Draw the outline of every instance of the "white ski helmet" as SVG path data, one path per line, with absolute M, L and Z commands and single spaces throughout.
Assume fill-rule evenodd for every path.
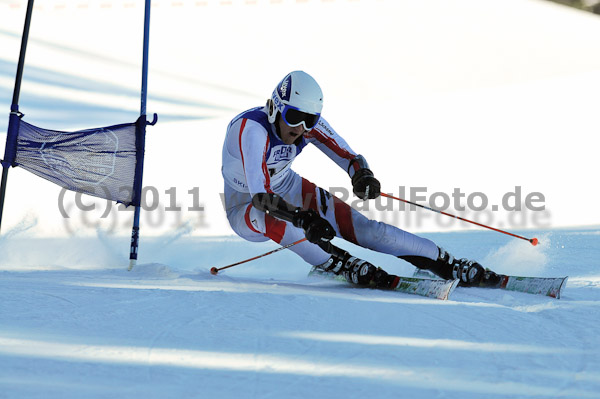
M 306 130 L 310 130 L 315 127 L 319 120 L 323 105 L 323 95 L 320 87 L 313 77 L 302 71 L 293 71 L 284 77 L 282 81 L 276 86 L 268 103 L 268 119 L 270 123 L 275 123 L 278 112 L 287 124 L 292 127 L 302 124 Z

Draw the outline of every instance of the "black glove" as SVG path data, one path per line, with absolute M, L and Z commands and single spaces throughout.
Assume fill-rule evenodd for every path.
M 316 244 L 329 241 L 336 236 L 334 229 L 328 221 L 318 215 L 318 213 L 311 209 L 308 210 L 297 210 L 293 218 L 293 225 L 304 230 L 307 240 Z
M 371 170 L 366 168 L 361 168 L 355 172 L 352 178 L 353 191 L 356 196 L 363 200 L 372 199 L 376 199 L 380 194 L 380 183 L 374 176 Z

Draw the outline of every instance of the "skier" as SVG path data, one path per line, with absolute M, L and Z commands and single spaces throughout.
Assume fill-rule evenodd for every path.
M 294 71 L 285 76 L 276 87 L 264 107 L 258 107 L 242 112 L 229 123 L 222 153 L 222 172 L 225 183 L 225 204 L 228 221 L 237 235 L 249 241 L 258 242 L 270 239 L 282 245 L 287 245 L 304 237 L 308 239 L 289 248 L 306 262 L 323 270 L 343 275 L 348 281 L 361 286 L 394 289 L 398 283 L 399 278 L 333 245 L 330 241 L 334 235 L 366 248 L 398 257 L 421 269 L 427 269 L 445 279 L 460 279 L 460 285 L 475 286 L 497 278 L 495 273 L 486 271 L 479 263 L 465 259 L 457 259 L 431 241 L 387 224 L 369 219 L 333 195 L 297 174 L 291 168 L 292 162 L 309 143 L 313 144 L 349 174 L 355 195 L 364 200 L 377 198 L 380 194 L 380 185 L 364 157 L 354 152 L 344 140 L 321 115 L 323 100 L 321 88 L 310 75 L 302 71 Z

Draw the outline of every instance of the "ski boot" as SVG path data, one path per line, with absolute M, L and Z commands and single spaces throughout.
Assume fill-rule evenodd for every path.
M 489 269 L 484 269 L 478 262 L 466 259 L 467 258 L 456 259 L 450 254 L 442 248 L 438 247 L 440 251 L 438 261 L 446 264 L 452 267 L 452 277 L 460 279 L 459 286 L 471 286 L 492 287 L 497 286 L 500 284 L 502 276 L 497 274 Z
M 451 278 L 460 280 L 459 286 L 478 286 L 481 282 L 485 274 L 485 270 L 479 263 L 465 258 L 455 259 L 451 254 L 439 246 L 439 254 L 437 262 L 444 269 L 446 276 L 450 270 L 450 274 Z
M 328 252 L 332 254 L 329 260 L 323 264 L 316 267 L 327 272 L 332 272 L 337 275 L 342 275 L 349 282 L 362 287 L 369 287 L 383 289 L 393 289 L 398 285 L 399 277 L 394 275 L 389 274 L 380 268 L 376 267 L 367 261 L 354 257 L 345 251 L 330 244 Z
M 460 279 L 459 286 L 494 286 L 499 284 L 501 277 L 492 271 L 484 269 L 479 263 L 465 258 L 457 259 L 452 255 L 441 247 L 438 247 L 439 251 L 439 257 L 435 260 L 418 256 L 401 256 L 400 258 L 407 261 L 422 270 L 427 270 L 444 279 Z

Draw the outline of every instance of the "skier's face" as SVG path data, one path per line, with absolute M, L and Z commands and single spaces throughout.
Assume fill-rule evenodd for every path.
M 283 142 L 288 145 L 294 144 L 295 141 L 306 132 L 302 124 L 294 127 L 289 127 L 283 119 L 283 118 L 279 117 L 278 120 L 279 125 L 279 129 L 281 137 L 280 137 Z

